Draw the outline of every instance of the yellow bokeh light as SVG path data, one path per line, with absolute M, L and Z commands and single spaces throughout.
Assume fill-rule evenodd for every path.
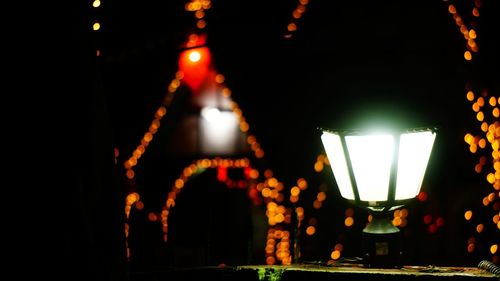
M 141 210 L 144 208 L 144 203 L 141 201 L 139 201 L 135 203 L 135 205 L 136 209 Z
M 477 49 L 478 51 L 477 45 L 474 39 L 469 39 L 467 43 L 468 46 L 472 48 L 470 49 L 475 52 L 476 52 Z
M 472 28 L 469 32 L 469 37 L 472 39 L 476 39 L 477 35 L 475 30 L 473 29 Z
M 282 205 L 278 205 L 280 206 L 277 206 L 276 212 L 282 214 L 284 214 L 286 212 L 286 208 Z
M 481 122 L 484 120 L 484 113 L 481 111 L 479 111 L 476 116 L 477 120 Z
M 472 11 L 473 16 L 478 17 L 480 16 L 480 13 L 477 7 L 474 7 Z
M 263 158 L 264 156 L 264 151 L 261 149 L 257 149 L 259 150 L 255 151 L 255 156 L 258 158 Z
M 101 5 L 101 1 L 99 0 L 94 0 L 92 4 L 93 7 L 96 8 L 97 8 Z
M 487 181 L 491 184 L 493 184 L 495 181 L 495 175 L 493 173 L 489 173 L 487 176 Z
M 483 97 L 479 97 L 477 100 L 478 105 L 481 107 L 483 107 L 485 105 L 485 101 Z
M 475 244 L 471 243 L 469 245 L 468 243 L 467 250 L 470 254 L 471 253 L 475 250 Z
M 393 214 L 393 216 L 394 218 L 402 216 L 401 215 L 401 210 L 395 210 Z
M 461 24 L 460 25 L 460 31 L 464 36 L 464 38 L 468 39 L 468 33 L 467 26 L 463 24 L 462 19 L 458 17 L 457 16 L 457 20 L 458 18 Z
M 322 202 L 321 202 L 317 200 L 316 199 L 313 203 L 313 208 L 318 209 L 322 207 Z
M 470 220 L 472 218 L 473 212 L 471 210 L 467 210 L 464 215 L 464 216 L 466 220 Z
M 273 202 L 269 202 L 267 205 L 267 207 L 268 211 L 272 212 L 276 212 L 274 211 L 276 210 L 278 205 L 276 204 L 278 203 Z
M 215 78 L 216 83 L 219 83 L 220 84 L 224 82 L 225 80 L 225 79 L 224 75 L 220 74 L 217 74 Z
M 492 244 L 494 245 L 491 245 L 490 249 L 490 253 L 493 254 L 495 254 L 498 250 L 498 245 L 496 244 Z
M 401 208 L 401 213 L 400 217 L 405 218 L 408 216 L 408 209 L 404 208 L 402 210 Z
M 487 197 L 490 202 L 493 202 L 495 199 L 495 193 L 491 192 Z
M 183 188 L 184 186 L 184 180 L 180 179 L 177 179 L 175 182 L 175 187 L 179 189 Z
M 456 7 L 452 4 L 451 3 L 448 7 L 448 9 L 449 13 L 454 14 L 456 14 Z
M 195 17 L 198 19 L 200 19 L 204 17 L 205 16 L 205 12 L 203 10 L 199 10 L 195 12 Z
M 484 197 L 482 201 L 482 202 L 484 206 L 488 206 L 490 202 L 487 197 Z
M 468 61 L 472 60 L 472 55 L 470 51 L 465 51 L 464 54 L 464 58 Z
M 264 177 L 267 178 L 273 177 L 273 171 L 269 169 L 266 169 L 264 172 Z
M 176 72 L 175 76 L 176 78 L 174 79 L 182 80 L 184 77 L 184 72 L 180 70 Z
M 486 141 L 483 137 L 481 140 L 480 138 L 479 144 L 478 142 L 479 147 L 484 149 L 486 146 Z
M 255 169 L 252 169 L 250 173 L 250 178 L 253 179 L 257 179 L 259 176 L 259 171 Z
M 308 186 L 307 181 L 303 178 L 299 178 L 297 181 L 297 185 L 301 190 L 305 190 L 307 187 Z
M 467 144 L 471 144 L 474 138 L 470 133 L 468 133 L 464 136 L 464 140 Z
M 341 252 L 337 250 L 334 250 L 331 254 L 331 258 L 334 260 L 336 260 L 340 258 L 341 254 Z
M 206 27 L 206 22 L 204 20 L 200 19 L 199 21 L 198 19 L 196 26 L 200 29 L 202 29 Z
M 270 256 L 266 257 L 266 264 L 269 265 L 273 265 L 275 262 L 275 258 L 273 256 Z
M 402 221 L 400 217 L 396 217 L 398 218 L 394 218 L 392 222 L 394 226 L 400 226 Z
M 499 147 L 500 149 L 500 144 L 498 139 L 495 139 L 492 143 L 491 141 L 491 145 L 493 149 L 493 150 L 498 151 Z
M 317 200 L 321 202 L 325 200 L 326 198 L 326 193 L 322 191 L 320 191 L 317 195 Z
M 489 102 L 489 104 L 493 107 L 497 105 L 497 101 L 495 97 L 491 96 L 493 97 L 490 97 Z
M 246 132 L 249 130 L 249 124 L 246 122 L 244 121 L 240 123 L 240 130 L 245 133 Z
M 484 229 L 484 225 L 482 224 L 478 224 L 476 227 L 476 231 L 479 233 L 481 233 Z
M 166 113 L 166 108 L 162 106 L 161 107 L 160 106 L 156 112 L 156 115 L 160 116 L 158 117 L 163 117 Z
M 297 186 L 293 186 L 295 187 L 292 187 L 291 191 L 291 195 L 294 196 L 298 196 L 300 194 L 300 190 Z
M 471 90 L 470 89 L 467 93 L 466 98 L 467 96 L 467 100 L 472 101 L 474 100 L 474 92 Z
M 148 215 L 148 220 L 151 221 L 156 221 L 158 218 L 156 214 L 152 212 L 151 211 Z
M 92 27 L 93 30 L 96 31 L 100 30 L 101 26 L 100 23 L 97 22 L 93 24 Z
M 499 108 L 495 107 L 492 112 L 492 115 L 496 118 L 500 117 L 500 112 Z
M 222 89 L 222 95 L 225 97 L 230 97 L 231 95 L 231 90 L 228 88 L 226 87 Z
M 307 235 L 311 235 L 310 236 L 315 234 L 316 230 L 317 229 L 313 226 L 308 226 L 306 230 Z
M 353 225 L 354 221 L 353 217 L 347 217 L 344 222 L 345 226 L 347 227 L 351 227 Z
M 271 193 L 271 190 L 267 187 L 265 187 L 262 191 L 262 193 L 261 191 L 263 197 L 270 197 Z
M 481 173 L 483 165 L 482 167 L 482 165 L 478 163 L 479 164 L 476 164 L 474 169 L 476 173 Z
M 319 173 L 320 172 L 324 169 L 324 165 L 323 162 L 318 161 L 316 162 L 315 162 L 314 166 L 314 170 Z
M 129 169 L 128 171 L 127 169 L 126 176 L 128 179 L 133 179 L 135 176 L 135 172 L 133 170 Z
M 480 108 L 479 104 L 476 102 L 475 101 L 472 105 L 472 108 L 474 112 L 479 112 Z
M 489 124 L 487 122 L 483 122 L 481 125 L 481 129 L 483 132 L 487 132 L 488 130 Z
M 280 213 L 281 214 L 277 214 L 275 217 L 275 221 L 278 223 L 279 223 L 283 222 L 285 218 L 284 219 L 284 215 Z
M 469 151 L 472 153 L 476 153 L 477 151 L 477 145 L 473 144 L 471 144 L 469 148 Z
M 276 178 L 272 177 L 273 178 L 269 178 L 267 181 L 268 186 L 271 187 L 276 187 L 278 183 L 278 180 Z

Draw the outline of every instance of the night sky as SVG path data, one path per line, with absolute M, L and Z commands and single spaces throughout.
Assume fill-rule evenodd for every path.
M 450 237 L 464 247 L 466 234 L 462 223 L 452 224 L 454 217 L 462 217 L 467 204 L 479 204 L 481 196 L 472 190 L 486 184 L 483 176 L 473 172 L 478 156 L 470 153 L 464 139 L 466 133 L 480 131 L 465 90 L 468 82 L 478 94 L 483 87 L 489 90 L 489 96 L 500 96 L 498 17 L 500 10 L 499 0 L 482 1 L 481 16 L 476 20 L 479 50 L 471 62 L 464 61 L 465 41 L 443 1 L 328 1 L 311 0 L 292 38 L 283 38 L 297 1 L 254 1 L 214 0 L 206 15 L 207 46 L 211 49 L 214 68 L 225 77 L 225 82 L 250 125 L 250 133 L 256 136 L 265 152 L 265 163 L 286 186 L 291 186 L 298 178 L 312 176 L 316 156 L 323 151 L 317 127 L 350 129 L 380 123 L 409 128 L 427 126 L 439 128 L 424 185 L 433 202 L 429 209 L 451 219 L 445 234 L 426 240 L 438 245 L 444 241 L 449 243 L 413 260 L 419 262 L 465 263 L 463 259 L 452 257 L 463 250 L 450 245 Z M 62 9 L 68 13 L 52 11 L 37 14 L 34 35 L 28 41 L 40 46 L 25 52 L 23 59 L 37 64 L 28 72 L 38 74 L 32 85 L 39 91 L 45 87 L 47 94 L 32 100 L 42 99 L 55 110 L 43 108 L 44 113 L 54 113 L 49 122 L 56 125 L 53 133 L 65 135 L 58 144 L 65 151 L 57 168 L 68 173 L 72 188 L 65 188 L 66 177 L 58 178 L 63 187 L 63 195 L 71 199 L 59 201 L 62 209 L 75 210 L 83 217 L 84 224 L 70 224 L 60 235 L 79 249 L 86 249 L 85 243 L 78 244 L 79 239 L 93 240 L 87 237 L 70 238 L 81 227 L 97 216 L 101 227 L 107 223 L 100 220 L 117 211 L 104 208 L 106 215 L 100 217 L 94 207 L 119 205 L 116 195 L 125 192 L 119 183 L 114 190 L 103 192 L 97 187 L 124 182 L 121 164 L 131 154 L 146 131 L 176 72 L 178 56 L 189 33 L 197 31 L 193 14 L 184 10 L 185 1 L 127 1 L 108 0 L 97 10 L 85 3 L 75 4 L 65 3 Z M 167 133 L 162 133 L 147 153 L 149 158 L 162 169 L 179 168 L 164 153 Z M 456 1 L 457 9 L 469 27 L 473 1 Z M 101 162 L 111 159 L 112 147 L 120 150 L 116 174 L 110 179 L 109 167 Z M 101 30 L 94 32 L 90 29 L 94 20 L 101 22 Z M 95 49 L 101 50 L 101 57 L 95 58 Z M 181 112 L 183 108 L 172 108 L 172 113 Z M 73 126 L 59 125 L 68 120 Z M 166 172 L 173 176 L 181 170 Z M 158 187 L 154 179 L 147 183 Z M 106 201 L 101 198 L 111 198 L 112 204 Z

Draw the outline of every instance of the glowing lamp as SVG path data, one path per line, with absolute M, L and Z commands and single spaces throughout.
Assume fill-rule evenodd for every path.
M 204 46 L 195 47 L 185 50 L 180 54 L 179 63 L 179 68 L 184 74 L 183 82 L 185 83 L 196 93 L 209 73 L 210 70 L 211 56 L 209 48 Z
M 204 107 L 201 111 L 201 116 L 199 121 L 200 149 L 203 154 L 210 155 L 230 155 L 235 153 L 238 151 L 239 135 L 239 125 L 237 116 L 230 110 L 225 110 L 214 107 Z
M 365 130 L 334 130 L 322 129 L 321 139 L 330 163 L 333 174 L 342 197 L 357 206 L 367 209 L 372 216 L 372 220 L 363 230 L 363 260 L 365 265 L 371 267 L 401 267 L 400 230 L 392 224 L 390 212 L 404 205 L 417 196 L 421 187 L 436 135 L 435 128 L 421 128 L 417 129 L 378 132 Z

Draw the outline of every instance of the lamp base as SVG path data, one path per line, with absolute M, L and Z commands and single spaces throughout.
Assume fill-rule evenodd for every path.
M 386 268 L 398 268 L 402 267 L 401 237 L 399 229 L 393 225 L 388 215 L 384 214 L 379 214 L 373 215 L 372 213 L 372 220 L 365 228 L 362 235 L 363 259 L 363 263 L 365 267 Z

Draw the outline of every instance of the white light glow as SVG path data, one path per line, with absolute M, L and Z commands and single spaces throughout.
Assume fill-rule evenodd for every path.
M 405 134 L 401 135 L 398 165 L 398 173 L 395 198 L 396 200 L 413 198 L 418 195 L 422 184 L 427 165 L 432 149 L 436 134 L 429 131 L 427 132 L 421 132 Z
M 347 199 L 354 200 L 354 195 L 352 185 L 350 179 L 346 162 L 344 155 L 344 151 L 341 143 L 340 136 L 336 134 L 325 132 L 324 131 L 321 137 L 328 158 L 338 186 L 341 196 Z
M 209 108 L 211 107 L 202 109 L 200 121 L 200 148 L 203 153 L 214 155 L 216 154 L 221 155 L 227 155 L 235 152 L 238 148 L 239 124 L 236 115 L 231 111 L 221 111 L 215 108 Z
M 192 62 L 197 62 L 201 59 L 201 55 L 200 52 L 196 51 L 192 51 L 189 55 L 189 60 Z
M 342 145 L 340 133 L 328 132 L 324 131 L 321 138 L 340 192 L 343 198 L 354 200 L 354 196 L 352 180 L 354 180 L 361 200 L 369 203 L 388 201 L 391 168 L 392 166 L 395 140 L 399 137 L 398 165 L 396 171 L 396 181 L 395 200 L 411 199 L 418 195 L 421 187 L 436 135 L 434 131 L 423 131 L 391 134 L 387 133 L 362 135 L 358 133 L 344 136 L 352 168 L 354 179 L 350 178 L 346 157 Z
M 201 113 L 202 117 L 206 119 L 209 122 L 220 122 L 219 118 L 220 119 L 223 118 L 220 110 L 214 107 L 204 107 L 201 111 Z
M 352 166 L 361 201 L 387 201 L 391 165 L 393 156 L 393 145 L 394 141 L 392 135 L 367 135 L 365 136 L 346 136 L 346 142 L 351 160 Z

